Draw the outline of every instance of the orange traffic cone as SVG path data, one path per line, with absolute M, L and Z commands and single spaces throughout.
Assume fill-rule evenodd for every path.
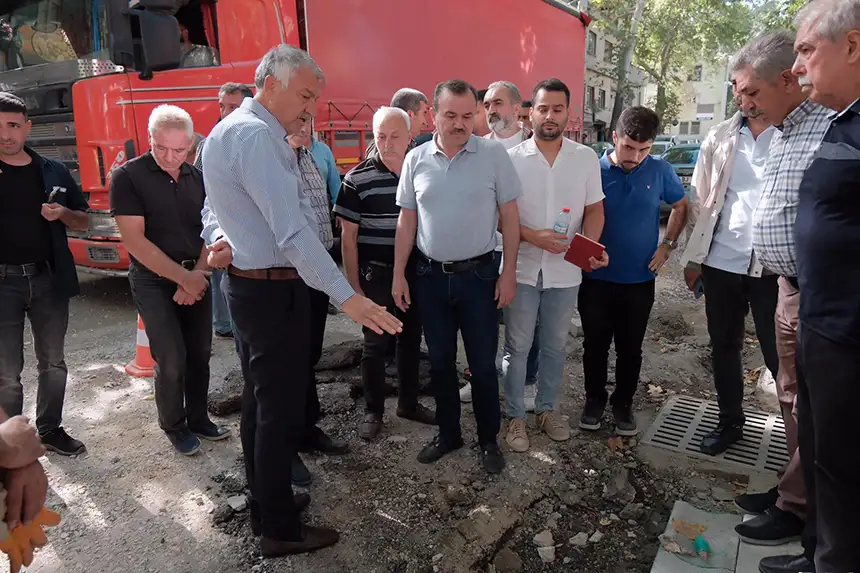
M 155 364 L 150 351 L 150 346 L 142 318 L 138 314 L 136 348 L 135 358 L 126 365 L 125 370 L 129 375 L 137 377 L 150 377 L 154 376 L 154 368 Z

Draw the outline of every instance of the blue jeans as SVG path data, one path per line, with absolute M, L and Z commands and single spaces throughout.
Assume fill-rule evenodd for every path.
M 540 274 L 535 287 L 518 283 L 515 300 L 505 309 L 505 386 L 506 414 L 512 418 L 524 419 L 526 414 L 523 395 L 527 373 L 527 361 L 532 349 L 536 323 L 540 337 L 539 348 L 541 360 L 535 409 L 536 413 L 552 411 L 555 406 L 557 394 L 564 376 L 565 347 L 568 339 L 569 327 L 576 305 L 579 287 L 543 289 Z
M 533 385 L 537 382 L 537 378 L 539 366 L 539 337 L 538 326 L 536 323 L 532 347 L 528 355 L 525 385 Z M 506 366 L 504 360 L 504 356 L 503 347 L 500 346 L 496 359 L 497 370 L 500 376 L 504 377 Z M 494 251 L 494 259 L 499 267 L 501 273 L 502 253 L 498 251 Z
M 220 334 L 227 334 L 233 331 L 229 309 L 227 305 L 226 296 L 221 284 L 225 273 L 223 270 L 214 270 L 211 277 L 210 284 L 212 295 L 212 322 L 214 330 Z
M 415 278 L 410 285 L 421 314 L 431 368 L 431 380 L 436 402 L 436 416 L 441 440 L 450 445 L 458 444 L 461 438 L 457 366 L 457 331 L 461 333 L 472 374 L 473 407 L 477 424 L 479 444 L 483 446 L 496 441 L 501 422 L 498 380 L 495 362 L 498 344 L 499 312 L 494 298 L 499 266 L 491 262 L 471 271 L 446 275 L 438 265 L 432 265 L 421 255 L 416 265 Z

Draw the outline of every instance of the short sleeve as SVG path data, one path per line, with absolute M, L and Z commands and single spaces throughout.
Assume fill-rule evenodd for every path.
M 663 172 L 662 177 L 662 189 L 661 200 L 666 203 L 672 205 L 682 200 L 685 195 L 684 189 L 679 177 L 674 171 L 671 165 L 661 160 Z
M 404 163 L 399 181 L 396 198 L 396 202 L 399 207 L 413 210 L 417 210 L 417 201 L 413 178 L 414 174 L 414 166 L 416 155 L 414 150 L 408 154 Z
M 361 221 L 361 199 L 357 190 L 350 177 L 346 176 L 342 182 L 333 211 L 337 216 L 349 222 L 357 224 Z
M 63 178 L 64 178 L 67 189 L 67 208 L 73 211 L 78 211 L 85 212 L 89 210 L 89 205 L 79 186 L 68 170 L 64 168 Z
M 521 181 L 514 165 L 507 151 L 501 143 L 495 143 L 488 146 L 488 152 L 492 154 L 492 158 L 495 172 L 495 179 L 497 204 L 502 205 L 514 200 L 522 195 L 522 186 Z
M 115 216 L 145 216 L 145 212 L 144 205 L 136 189 L 126 168 L 124 166 L 115 169 L 111 174 L 110 197 L 111 214 Z

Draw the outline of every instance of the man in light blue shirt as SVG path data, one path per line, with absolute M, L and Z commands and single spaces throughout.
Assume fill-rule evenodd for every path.
M 310 147 L 308 148 L 316 163 L 320 173 L 327 186 L 331 204 L 335 204 L 341 183 L 341 177 L 333 154 L 328 145 L 320 141 L 316 138 L 312 137 Z
M 301 524 L 298 513 L 310 502 L 308 496 L 294 496 L 289 485 L 291 465 L 305 430 L 304 415 L 310 359 L 310 318 L 308 286 L 326 292 L 356 321 L 378 332 L 398 333 L 401 325 L 384 308 L 355 293 L 324 248 L 311 221 L 312 213 L 308 198 L 301 189 L 295 154 L 288 148 L 286 127 L 301 117 L 310 120 L 325 82 L 322 72 L 307 52 L 283 44 L 267 52 L 255 73 L 256 95 L 214 127 L 204 148 L 203 164 L 210 207 L 225 236 L 210 247 L 209 265 L 228 268 L 227 289 L 228 302 L 240 343 L 239 348 L 246 388 L 243 397 L 241 435 L 249 489 L 252 531 L 261 535 L 260 547 L 264 558 L 308 552 L 335 544 L 340 536 L 334 530 Z

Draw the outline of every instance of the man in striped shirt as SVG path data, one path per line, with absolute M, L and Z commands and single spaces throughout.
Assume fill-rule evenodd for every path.
M 251 531 L 261 534 L 260 547 L 264 558 L 309 552 L 337 543 L 340 534 L 331 529 L 302 524 L 298 514 L 310 501 L 307 496 L 294 496 L 289 485 L 291 464 L 303 436 L 310 347 L 309 287 L 326 292 L 354 320 L 378 332 L 398 333 L 402 324 L 380 306 L 354 291 L 320 242 L 308 199 L 301 189 L 296 157 L 286 144 L 286 128 L 302 116 L 310 121 L 325 82 L 322 71 L 308 54 L 292 46 L 280 45 L 265 54 L 255 73 L 256 95 L 214 127 L 203 150 L 203 165 L 211 209 L 225 236 L 209 248 L 212 259 L 229 249 L 233 254 L 227 277 L 228 304 L 240 339 L 240 357 L 246 382 L 242 408 L 241 435 L 248 484 L 251 491 Z
M 435 424 L 435 413 L 418 402 L 419 353 L 421 338 L 421 328 L 417 307 L 401 313 L 395 305 L 391 292 L 393 276 L 395 231 L 400 210 L 395 201 L 399 176 L 410 141 L 410 118 L 405 111 L 395 107 L 382 107 L 374 114 L 373 129 L 377 153 L 357 166 L 345 176 L 334 211 L 341 221 L 343 261 L 347 277 L 356 292 L 364 293 L 377 303 L 386 307 L 403 321 L 403 332 L 397 336 L 397 373 L 399 384 L 397 416 L 431 425 Z M 366 414 L 359 427 L 359 437 L 368 440 L 375 438 L 381 430 L 385 396 L 385 357 L 390 335 L 376 333 L 365 327 L 364 332 L 365 343 L 361 364 L 362 379 L 366 404 Z

